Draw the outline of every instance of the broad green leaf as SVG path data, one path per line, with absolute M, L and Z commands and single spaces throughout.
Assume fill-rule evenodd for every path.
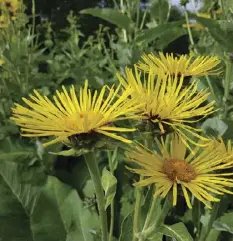
M 226 50 L 231 51 L 233 50 L 232 40 L 233 36 L 233 23 L 231 22 L 223 21 L 219 21 L 212 19 L 208 19 L 204 18 L 196 17 L 196 20 L 206 27 L 207 27 L 212 37 L 220 44 L 222 48 Z
M 27 158 L 31 158 L 34 154 L 34 152 L 30 150 L 28 150 L 28 151 L 24 149 L 25 150 L 20 150 L 13 152 L 8 152 L 6 153 L 3 151 L 0 152 L 0 160 L 10 161 L 19 163 L 21 162 L 25 162 L 26 157 Z
M 24 144 L 19 141 L 12 141 L 11 138 L 7 138 L 1 141 L 0 142 L 0 160 L 19 163 L 24 164 L 28 164 L 30 159 L 31 161 L 34 156 L 35 158 L 35 149 Z
M 169 16 L 169 12 L 170 8 L 169 4 L 167 0 L 153 0 L 152 2 L 152 6 L 150 7 L 150 11 L 152 18 L 161 24 L 167 21 L 167 20 Z
M 133 239 L 133 213 L 130 213 L 129 215 L 125 217 L 122 223 L 121 227 L 121 231 L 119 241 L 128 241 Z
M 107 208 L 111 203 L 115 196 L 116 192 L 117 179 L 115 177 L 112 173 L 105 168 L 104 168 L 102 173 L 102 177 L 101 180 L 102 184 L 105 194 L 105 202 L 106 200 L 105 207 L 105 211 Z
M 222 231 L 214 230 L 216 229 L 211 229 L 211 230 L 206 239 L 206 241 L 215 241 L 219 240 L 219 236 L 221 232 Z
M 175 224 L 170 226 L 166 225 L 162 225 L 159 231 L 167 236 L 174 238 L 178 241 L 193 241 L 193 239 L 192 237 L 183 223 L 180 222 L 180 223 Z
M 222 120 L 218 117 L 212 117 L 214 118 L 209 118 L 206 120 L 204 122 L 201 127 L 205 130 L 205 132 L 214 136 L 219 137 L 217 136 L 222 136 L 226 131 L 228 129 L 228 125 Z
M 116 25 L 117 27 L 129 30 L 132 28 L 133 23 L 127 16 L 120 12 L 120 11 L 109 8 L 91 8 L 80 11 L 80 13 L 85 14 L 89 14 L 93 16 L 98 17 L 107 21 L 111 23 Z
M 87 209 L 83 208 L 82 203 L 76 191 L 68 186 L 63 184 L 54 177 L 49 177 L 45 186 L 35 186 L 28 184 L 21 183 L 21 170 L 18 164 L 10 162 L 0 161 L 0 193 L 1 197 L 0 202 L 0 239 L 6 241 L 62 241 L 92 241 L 93 237 L 91 233 L 98 229 L 98 219 L 95 213 L 91 214 Z
M 233 129 L 233 120 L 229 119 L 223 119 L 224 123 L 226 124 L 228 128 L 227 127 L 227 132 L 226 130 L 222 137 L 226 140 L 229 139 L 233 139 L 232 137 Z
M 181 27 L 184 22 L 183 20 L 179 20 L 181 21 L 176 21 L 164 24 L 162 24 L 156 27 L 150 29 L 144 30 L 142 30 L 136 38 L 135 43 L 140 45 L 141 44 L 148 43 L 157 39 L 161 37 L 160 36 L 166 33 L 168 37 L 169 30 L 170 31 L 174 28 Z M 180 33 L 179 33 L 177 37 L 181 36 L 180 35 Z M 173 41 L 174 39 L 174 32 L 173 34 Z M 171 35 L 172 37 L 172 34 Z
M 34 241 L 34 235 L 32 231 L 32 226 L 31 222 L 30 217 L 37 202 L 38 197 L 40 193 L 40 188 L 36 186 L 32 186 L 28 184 L 22 184 L 20 179 L 18 175 L 18 166 L 16 163 L 0 161 L 0 166 L 0 225 L 0 239 L 6 241 Z
M 94 184 L 93 179 L 92 181 L 91 179 L 87 181 L 85 186 L 84 187 L 82 191 L 83 191 L 83 193 L 85 196 L 86 197 L 92 198 L 95 197 L 95 192 L 96 194 Z
M 37 237 L 36 241 L 45 240 L 51 241 L 55 240 L 78 241 L 92 241 L 93 239 L 92 233 L 96 233 L 94 229 L 98 226 L 98 219 L 96 214 L 91 214 L 88 210 L 83 207 L 82 202 L 75 190 L 57 180 L 56 178 L 50 177 L 39 198 L 38 199 L 38 204 L 35 208 L 32 219 L 33 223 L 33 230 Z
M 163 235 L 164 237 L 163 233 L 157 232 L 157 233 L 152 236 L 152 235 L 147 238 L 148 240 L 155 241 L 163 241 Z
M 163 33 L 161 35 L 157 41 L 156 41 L 155 45 L 157 49 L 162 50 L 175 40 L 184 35 L 187 34 L 186 30 L 181 27 L 175 27 L 171 29 L 169 29 Z
M 221 231 L 225 231 L 233 234 L 233 212 L 229 212 L 231 213 L 226 213 L 214 222 L 213 226 L 216 230 Z

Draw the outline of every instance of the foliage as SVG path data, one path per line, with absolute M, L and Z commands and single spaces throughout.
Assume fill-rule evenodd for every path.
M 44 150 L 41 140 L 28 140 L 20 136 L 19 130 L 10 119 L 13 102 L 22 103 L 22 97 L 26 97 L 35 89 L 45 96 L 51 96 L 63 85 L 68 86 L 72 84 L 77 88 L 83 85 L 86 78 L 92 88 L 99 89 L 105 84 L 116 84 L 116 72 L 123 72 L 125 67 L 134 65 L 143 53 L 155 52 L 159 50 L 166 52 L 173 47 L 178 40 L 189 37 L 190 42 L 189 53 L 205 55 L 214 54 L 222 60 L 221 66 L 222 72 L 219 76 L 199 77 L 198 90 L 209 88 L 211 93 L 208 101 L 215 100 L 217 111 L 207 118 L 203 117 L 199 124 L 204 131 L 214 137 L 222 136 L 224 140 L 233 140 L 233 111 L 232 52 L 233 21 L 232 0 L 216 1 L 206 0 L 201 11 L 210 13 L 211 18 L 199 17 L 185 10 L 191 20 L 202 25 L 204 29 L 184 28 L 185 15 L 170 5 L 168 0 L 156 0 L 144 1 L 116 0 L 106 8 L 86 8 L 79 12 L 71 10 L 67 17 L 67 25 L 62 30 L 47 20 L 38 21 L 40 11 L 39 6 L 34 16 L 26 15 L 24 6 L 16 21 L 11 21 L 7 28 L 0 28 L 0 195 L 0 240 L 5 241 L 77 241 L 101 241 L 99 215 L 94 187 L 82 155 L 86 150 L 68 150 L 61 144 Z M 232 214 L 233 216 L 232 196 L 222 199 L 215 212 L 205 209 L 202 204 L 194 202 L 193 212 L 184 208 L 184 198 L 180 196 L 177 207 L 171 209 L 161 220 L 159 227 L 153 228 L 157 215 L 163 213 L 164 201 L 159 202 L 153 221 L 142 235 L 136 234 L 137 241 L 161 241 L 166 240 L 189 241 L 210 241 L 231 240 L 233 232 Z M 134 240 L 133 228 L 137 191 L 143 195 L 138 208 L 146 212 L 140 216 L 139 230 L 143 230 L 152 195 L 152 188 L 138 189 L 132 185 L 139 178 L 126 170 L 123 149 L 119 147 L 108 152 L 99 151 L 96 155 L 102 176 L 102 185 L 105 196 L 105 207 L 108 218 L 114 213 L 111 220 L 112 230 L 112 241 L 125 241 Z M 87 25 L 82 26 L 83 19 L 96 20 L 101 18 L 101 24 L 90 35 L 85 35 Z M 133 137 L 140 142 L 144 141 L 147 131 Z M 60 14 L 53 14 L 52 19 L 59 20 Z M 60 5 L 65 7 L 66 1 Z

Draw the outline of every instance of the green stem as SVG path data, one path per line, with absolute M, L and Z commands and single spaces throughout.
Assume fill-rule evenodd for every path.
M 139 28 L 139 23 L 140 9 L 140 0 L 138 0 L 136 4 L 137 4 L 136 7 L 137 5 L 136 18 L 136 26 L 134 30 L 135 30 L 134 33 L 134 37 L 135 37 L 137 32 Z
M 136 187 L 135 189 L 136 195 L 135 208 L 134 212 L 133 227 L 133 241 L 136 241 L 137 240 L 137 236 L 139 232 L 139 223 L 140 215 L 140 211 L 142 196 L 142 187 Z M 140 181 L 143 180 L 143 176 L 140 176 Z
M 109 241 L 112 241 L 113 232 L 114 224 L 114 216 L 115 218 L 114 208 L 115 204 L 114 203 L 114 199 L 113 199 L 110 205 L 110 213 L 111 217 L 110 222 L 109 239 Z M 110 151 L 107 152 L 108 156 L 109 164 L 110 171 L 113 175 L 114 173 L 114 169 L 111 156 Z
M 219 100 L 216 94 L 215 93 L 215 92 L 210 79 L 208 75 L 205 75 L 205 77 L 207 81 L 209 87 L 212 95 L 217 105 L 219 106 Z
M 124 42 L 128 43 L 126 42 L 128 42 L 127 36 L 127 33 L 125 29 L 122 29 L 123 37 Z M 120 7 L 123 12 L 124 10 L 124 5 L 123 0 L 120 0 Z
M 142 19 L 139 29 L 142 30 L 142 28 L 143 28 L 146 17 L 147 14 L 149 10 L 149 8 L 147 8 L 144 13 Z
M 110 66 L 112 66 L 113 72 L 115 73 L 119 72 L 118 71 L 114 63 L 113 62 L 111 57 L 108 51 L 103 39 L 99 39 L 100 42 L 103 47 L 105 53 L 108 59 Z
M 32 22 L 33 20 L 32 25 L 32 35 L 34 38 L 35 30 L 35 16 L 36 18 L 35 9 L 35 0 L 32 0 Z
M 157 228 L 158 228 L 163 224 L 166 217 L 171 208 L 172 204 L 170 199 L 169 194 L 168 194 L 165 200 L 162 211 L 161 212 L 156 221 L 155 226 Z
M 163 207 L 163 208 L 159 214 L 156 218 L 156 219 L 153 225 L 149 226 L 151 220 L 148 220 L 148 228 L 147 226 L 145 230 L 144 228 L 139 238 L 139 241 L 145 241 L 148 236 L 149 235 L 154 231 L 160 227 L 163 224 L 166 217 L 171 208 L 171 201 L 168 193 L 168 195 L 165 200 Z M 154 203 L 152 203 L 150 212 L 149 213 L 150 219 L 151 219 L 155 208 L 157 203 L 156 199 Z M 144 227 L 145 229 L 145 226 Z
M 225 104 L 225 110 L 224 114 L 226 118 L 227 113 L 228 105 L 227 107 L 227 102 L 229 98 L 230 88 L 231 80 L 232 68 L 232 64 L 228 58 L 225 62 L 226 64 L 226 74 L 224 84 L 224 96 L 223 100 Z
M 153 139 L 152 135 L 148 135 L 146 139 L 145 140 L 145 145 L 149 150 L 153 150 Z
M 99 169 L 96 161 L 95 154 L 94 152 L 90 152 L 86 154 L 85 153 L 84 157 L 86 161 L 87 166 L 91 177 L 94 183 L 96 193 L 98 208 L 99 213 L 100 217 L 101 225 L 102 237 L 102 241 L 107 241 L 108 234 L 107 225 L 107 217 L 105 209 L 105 201 L 104 194 L 101 183 L 101 179 Z
M 220 205 L 221 201 L 220 202 L 216 202 L 214 203 L 210 219 L 209 220 L 207 227 L 203 227 L 201 231 L 201 233 L 199 241 L 205 241 L 209 234 L 212 228 L 214 221 L 216 220 Z
M 225 1 L 221 0 L 220 0 L 221 6 L 223 13 L 224 18 L 226 21 L 226 14 L 224 4 L 223 2 Z
M 189 20 L 187 11 L 186 8 L 184 14 L 185 12 L 185 18 L 187 26 L 188 33 L 190 42 L 193 48 L 195 53 L 197 54 L 197 51 L 194 46 L 195 46 L 194 43 L 194 42 L 191 30 L 189 24 Z
M 195 46 L 191 30 L 189 24 L 188 14 L 186 8 L 185 11 L 185 18 L 187 26 L 189 38 L 191 44 L 193 48 L 194 53 L 197 54 L 198 54 L 198 52 L 196 48 L 195 47 Z M 217 104 L 218 105 L 219 105 L 219 101 L 218 98 L 215 93 L 214 89 L 208 76 L 209 75 L 205 75 L 205 77 L 209 86 L 211 93 L 214 99 Z
M 143 230 L 142 232 L 148 229 L 149 226 L 151 222 L 153 215 L 158 203 L 158 198 L 153 198 L 150 208 L 150 209 L 147 215 L 146 220 L 144 225 Z

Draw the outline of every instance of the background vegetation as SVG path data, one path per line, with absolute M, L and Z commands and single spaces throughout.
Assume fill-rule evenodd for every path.
M 206 132 L 228 139 L 233 139 L 233 107 L 232 76 L 233 0 L 205 0 L 199 12 L 208 13 L 210 18 L 200 17 L 185 10 L 185 1 L 177 8 L 173 7 L 165 0 L 150 0 L 80 1 L 68 0 L 53 1 L 39 0 L 34 4 L 28 0 L 18 12 L 16 19 L 11 21 L 8 26 L 0 28 L 0 162 L 0 237 L 2 241 L 64 241 L 98 241 L 100 232 L 93 185 L 82 157 L 74 159 L 69 157 L 53 155 L 49 152 L 56 152 L 66 148 L 61 145 L 57 145 L 44 150 L 40 140 L 32 140 L 20 137 L 19 130 L 9 119 L 14 101 L 21 103 L 21 98 L 28 95 L 34 89 L 45 95 L 52 95 L 57 88 L 73 84 L 78 88 L 87 78 L 92 88 L 99 88 L 104 84 L 116 83 L 115 73 L 124 71 L 125 66 L 131 66 L 139 60 L 142 53 L 162 51 L 172 53 L 215 54 L 221 58 L 223 72 L 220 76 L 200 79 L 199 88 L 210 88 L 211 93 L 210 100 L 215 100 L 219 111 L 210 118 L 203 121 L 202 126 Z M 167 231 L 167 240 L 194 240 L 196 229 L 203 227 L 211 229 L 208 241 L 223 240 L 232 240 L 233 226 L 233 200 L 231 196 L 223 198 L 221 207 L 216 215 L 216 221 L 209 227 L 207 223 L 211 214 L 202 207 L 191 210 L 184 208 L 184 199 L 180 198 L 176 212 L 170 213 L 166 220 L 167 225 L 177 223 L 174 232 L 182 235 L 175 236 Z M 136 178 L 125 170 L 121 150 L 117 148 L 107 156 L 101 152 L 100 167 L 108 166 L 108 158 L 112 164 L 111 170 L 119 182 L 113 180 L 111 185 L 117 187 L 115 207 L 116 212 L 114 230 L 115 240 L 128 241 L 132 239 L 132 216 L 134 200 L 134 191 L 132 184 Z M 192 21 L 198 22 L 204 28 L 191 28 L 192 34 L 184 26 L 188 14 Z M 162 240 L 162 237 L 150 237 L 153 241 Z M 144 201 L 143 210 L 147 210 L 149 204 Z M 186 227 L 178 225 L 181 221 L 185 223 Z

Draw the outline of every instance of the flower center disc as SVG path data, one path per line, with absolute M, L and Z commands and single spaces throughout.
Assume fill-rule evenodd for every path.
M 171 160 L 166 160 L 163 167 L 164 171 L 168 176 L 170 180 L 174 181 L 177 180 L 185 182 L 190 182 L 190 181 L 195 179 L 197 175 L 196 174 L 194 169 L 188 164 L 185 161 L 181 160 L 173 159 L 169 159 Z

